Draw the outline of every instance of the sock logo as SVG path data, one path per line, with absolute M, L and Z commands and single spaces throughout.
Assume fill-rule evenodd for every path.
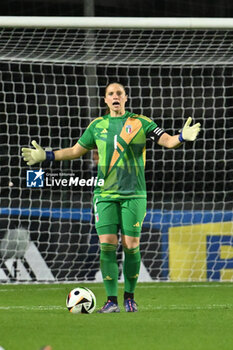
M 111 277 L 107 275 L 104 279 L 105 280 L 109 281 L 113 279 Z

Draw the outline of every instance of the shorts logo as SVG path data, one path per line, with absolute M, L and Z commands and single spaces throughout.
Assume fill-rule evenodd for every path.
M 140 223 L 138 221 L 137 223 L 132 226 L 134 227 L 140 227 Z
M 99 222 L 99 217 L 98 213 L 96 214 L 95 215 L 96 222 Z
M 126 125 L 126 131 L 129 135 L 132 131 L 132 126 L 130 125 Z
M 45 172 L 41 169 L 39 170 L 27 170 L 26 181 L 27 188 L 28 187 L 33 187 L 37 188 L 40 187 L 44 187 L 44 174 Z

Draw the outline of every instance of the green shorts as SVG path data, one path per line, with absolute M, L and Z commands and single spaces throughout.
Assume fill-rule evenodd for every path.
M 135 237 L 139 237 L 140 235 L 143 221 L 146 214 L 146 204 L 147 202 L 145 198 L 122 199 L 102 201 L 98 201 L 98 198 L 94 198 L 94 202 L 95 224 L 98 235 L 107 234 L 118 234 L 119 230 L 121 230 L 121 234 Z

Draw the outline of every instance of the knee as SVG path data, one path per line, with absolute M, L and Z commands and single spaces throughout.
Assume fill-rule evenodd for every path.
M 103 235 L 99 235 L 100 244 L 104 244 L 117 245 L 118 243 L 118 239 L 116 234 L 101 234 Z
M 128 249 L 134 249 L 138 247 L 139 247 L 140 242 L 140 238 L 139 237 L 123 236 L 122 237 L 122 244 L 123 248 L 127 250 Z

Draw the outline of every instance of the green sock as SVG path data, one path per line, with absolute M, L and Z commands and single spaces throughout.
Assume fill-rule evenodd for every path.
M 123 270 L 125 285 L 125 292 L 132 293 L 134 293 L 138 278 L 140 268 L 141 258 L 139 246 L 138 247 L 130 249 L 128 249 L 124 247 L 125 258 L 123 266 Z
M 116 253 L 117 245 L 105 243 L 101 243 L 100 245 L 101 249 L 100 256 L 100 268 L 102 273 L 103 279 L 104 284 L 107 295 L 108 296 L 117 296 L 118 292 L 118 267 Z

